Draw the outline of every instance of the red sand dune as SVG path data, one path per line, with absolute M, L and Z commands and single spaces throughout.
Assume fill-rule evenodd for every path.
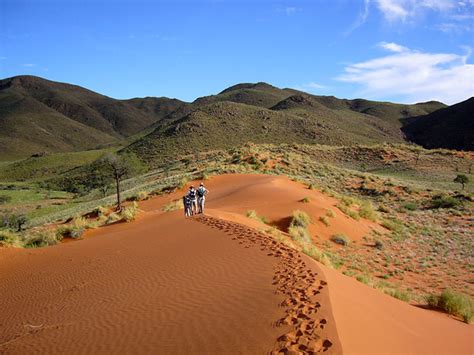
M 368 221 L 356 222 L 341 214 L 334 206 L 336 201 L 285 178 L 255 175 L 227 175 L 213 178 L 207 185 L 210 191 L 208 200 L 209 216 L 184 220 L 181 211 L 163 213 L 160 208 L 172 199 L 179 198 L 183 191 L 142 202 L 139 207 L 145 210 L 136 222 L 105 227 L 89 232 L 84 240 L 41 249 L 0 249 L 0 353 L 266 353 L 274 351 L 323 351 L 327 353 L 380 354 L 387 353 L 408 354 L 473 354 L 472 327 L 441 314 L 420 309 L 401 302 L 324 267 L 249 227 L 259 227 L 259 223 L 242 216 L 250 208 L 284 227 L 293 209 L 304 209 L 316 218 L 330 207 L 337 214 L 332 232 L 320 232 L 322 226 L 313 226 L 315 235 L 325 237 L 335 232 L 345 232 L 354 239 L 360 238 L 375 226 Z M 312 200 L 308 205 L 297 201 L 306 196 Z
M 356 221 L 343 213 L 336 207 L 339 201 L 315 190 L 309 190 L 301 184 L 285 178 L 265 175 L 226 175 L 215 177 L 207 183 L 208 187 L 212 192 L 212 202 L 209 206 L 209 213 L 231 212 L 240 215 L 245 215 L 246 211 L 250 209 L 256 210 L 257 214 L 264 217 L 272 224 L 276 225 L 284 231 L 289 225 L 292 212 L 297 209 L 303 210 L 311 216 L 314 223 L 310 225 L 310 230 L 315 237 L 329 239 L 334 233 L 344 233 L 354 241 L 358 241 L 370 233 L 371 229 L 385 230 L 378 225 L 363 219 Z M 337 217 L 330 218 L 331 222 L 329 226 L 325 226 L 318 218 L 325 215 L 331 209 Z M 310 198 L 308 203 L 300 202 L 306 197 Z

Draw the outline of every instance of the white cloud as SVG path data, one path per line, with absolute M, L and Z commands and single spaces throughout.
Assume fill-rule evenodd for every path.
M 454 23 L 440 23 L 435 26 L 435 29 L 439 30 L 442 32 L 450 34 L 461 34 L 465 32 L 469 32 L 473 30 L 473 26 L 464 24 Z
M 400 20 L 404 21 L 409 14 L 410 13 L 406 10 L 401 2 L 396 0 L 377 0 L 376 3 L 378 8 L 384 15 L 387 20 L 392 21 Z
M 32 63 L 25 63 L 27 64 L 22 64 L 22 66 L 27 67 L 33 67 L 36 65 Z
M 398 53 L 407 51 L 408 49 L 408 48 L 392 42 L 381 42 L 380 44 L 379 42 L 379 47 L 389 51 Z
M 370 0 L 364 0 L 364 6 L 363 11 L 360 12 L 356 20 L 351 26 L 344 34 L 346 36 L 348 35 L 361 26 L 365 23 L 369 15 L 369 10 Z
M 403 51 L 347 66 L 344 73 L 337 78 L 341 81 L 361 85 L 362 89 L 359 94 L 366 97 L 382 99 L 389 97 L 398 97 L 404 102 L 410 103 L 423 101 L 436 100 L 451 104 L 464 100 L 474 95 L 474 65 L 466 63 L 470 53 L 463 55 L 448 53 L 429 53 L 412 50 L 407 48 Z
M 474 2 L 470 1 L 444 0 L 374 0 L 376 6 L 379 10 L 389 22 L 406 21 L 419 15 L 428 10 L 445 14 L 449 12 L 457 11 L 459 13 L 453 14 L 462 18 L 470 13 Z

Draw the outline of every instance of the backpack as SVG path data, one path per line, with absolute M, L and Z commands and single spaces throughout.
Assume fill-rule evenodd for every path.
M 196 197 L 196 190 L 190 190 L 189 193 L 189 195 L 188 195 L 191 200 L 194 200 Z
M 200 188 L 202 187 L 198 188 L 197 193 L 199 197 L 203 197 L 205 194 L 205 190 L 206 192 L 205 188 Z

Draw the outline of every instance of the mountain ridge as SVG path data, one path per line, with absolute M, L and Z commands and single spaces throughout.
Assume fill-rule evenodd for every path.
M 122 100 L 115 99 L 76 85 L 57 82 L 33 76 L 18 76 L 0 80 L 0 157 L 11 156 L 17 157 L 26 156 L 41 151 L 55 152 L 84 150 L 116 144 L 131 143 L 130 150 L 150 144 L 153 148 L 152 139 L 187 141 L 195 139 L 185 130 L 194 126 L 202 128 L 207 125 L 216 131 L 206 129 L 195 144 L 196 149 L 213 149 L 213 143 L 201 144 L 202 140 L 213 142 L 221 148 L 253 141 L 257 143 L 314 143 L 334 145 L 368 144 L 384 142 L 403 143 L 406 133 L 401 128 L 412 122 L 411 118 L 424 116 L 448 107 L 441 102 L 431 101 L 409 105 L 358 99 L 340 99 L 333 96 L 320 96 L 288 88 L 281 89 L 265 82 L 235 84 L 214 95 L 204 96 L 190 102 L 164 97 L 138 97 Z M 243 135 L 238 140 L 232 132 L 232 123 L 236 124 Z M 181 154 L 180 148 L 174 152 L 152 152 L 166 155 Z M 239 125 L 231 120 L 240 120 Z M 177 147 L 184 145 L 176 141 Z M 242 127 L 243 121 L 248 127 Z M 136 151 L 141 156 L 144 152 Z

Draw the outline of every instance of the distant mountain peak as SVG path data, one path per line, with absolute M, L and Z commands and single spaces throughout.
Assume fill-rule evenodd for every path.
M 263 82 L 258 82 L 256 83 L 242 83 L 231 86 L 228 88 L 220 92 L 219 95 L 233 91 L 247 89 L 279 89 L 267 83 Z

